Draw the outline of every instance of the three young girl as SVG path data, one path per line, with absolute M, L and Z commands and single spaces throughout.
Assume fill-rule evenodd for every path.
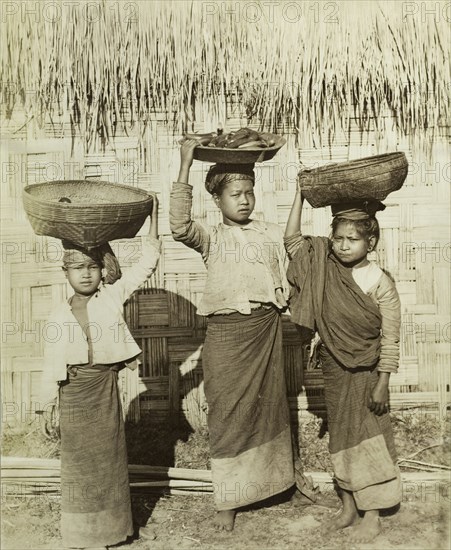
M 132 362 L 141 351 L 132 337 L 123 317 L 123 304 L 131 295 L 155 270 L 160 254 L 160 243 L 158 239 L 158 200 L 154 197 L 149 236 L 142 237 L 142 258 L 122 276 L 117 262 L 108 245 L 89 251 L 66 242 L 62 267 L 75 294 L 55 309 L 49 320 L 59 331 L 59 337 L 47 343 L 42 399 L 45 404 L 55 396 L 59 397 L 61 444 L 61 532 L 64 545 L 69 548 L 102 548 L 122 542 L 134 532 L 131 510 L 127 453 L 123 420 L 118 389 L 118 372 Z
M 251 218 L 255 206 L 253 165 L 213 165 L 204 184 L 222 214 L 222 223 L 211 227 L 191 219 L 192 187 L 188 181 L 196 140 L 185 139 L 181 145 L 181 164 L 178 179 L 171 188 L 170 225 L 174 239 L 201 253 L 207 269 L 207 282 L 197 313 L 209 318 L 202 359 L 208 412 L 212 475 L 218 528 L 232 531 L 237 509 L 285 491 L 295 484 L 289 413 L 283 367 L 281 311 L 286 310 L 289 286 L 292 321 L 319 334 L 318 354 L 323 369 L 331 455 L 335 477 L 341 491 L 343 510 L 326 527 L 334 530 L 353 525 L 353 541 L 369 541 L 379 533 L 379 510 L 400 503 L 400 478 L 387 408 L 389 376 L 397 371 L 399 352 L 400 302 L 393 281 L 366 256 L 375 248 L 380 234 L 375 212 L 384 206 L 374 201 L 333 206 L 332 238 L 303 236 L 300 231 L 303 197 L 298 189 L 284 235 L 280 226 Z M 62 536 L 67 547 L 102 547 L 120 542 L 133 533 L 124 431 L 117 387 L 117 371 L 140 352 L 122 319 L 122 304 L 155 269 L 159 255 L 156 200 L 151 219 L 151 243 L 140 263 L 112 285 L 101 284 L 106 265 L 102 258 L 82 250 L 67 251 L 64 262 L 66 274 L 75 295 L 58 309 L 52 320 L 64 328 L 63 337 L 50 350 L 45 388 L 60 386 L 61 430 Z M 119 343 L 108 337 L 115 318 L 122 333 Z M 287 281 L 284 266 L 284 244 L 290 258 Z M 102 338 L 96 340 L 91 333 L 92 326 L 100 327 Z
M 398 369 L 400 326 L 400 301 L 394 283 L 375 263 L 368 260 L 367 255 L 376 247 L 379 237 L 379 226 L 374 213 L 386 207 L 378 201 L 356 202 L 332 206 L 332 238 L 303 236 L 300 229 L 303 200 L 302 193 L 298 188 L 285 232 L 285 244 L 291 260 L 287 275 L 292 288 L 290 303 L 292 320 L 297 324 L 318 332 L 320 339 L 318 353 L 323 372 L 331 457 L 336 481 L 341 490 L 343 509 L 325 528 L 336 530 L 353 525 L 351 539 L 357 542 L 368 542 L 379 533 L 379 510 L 397 505 L 401 500 L 400 477 L 389 415 L 387 411 L 389 377 Z M 364 515 L 362 521 L 358 523 L 359 513 Z
M 283 366 L 281 311 L 285 310 L 288 287 L 283 264 L 283 230 L 278 225 L 251 219 L 255 204 L 254 187 L 255 178 L 252 165 L 214 165 L 208 172 L 205 185 L 222 215 L 222 222 L 215 226 L 206 226 L 191 218 L 192 188 L 188 181 L 196 140 L 184 140 L 181 146 L 181 164 L 178 180 L 172 186 L 170 209 L 170 224 L 173 237 L 201 254 L 207 268 L 207 282 L 197 313 L 209 318 L 202 358 L 206 398 L 208 405 L 208 422 L 211 450 L 211 464 L 218 528 L 232 531 L 236 509 L 283 492 L 294 484 L 294 476 L 289 413 Z

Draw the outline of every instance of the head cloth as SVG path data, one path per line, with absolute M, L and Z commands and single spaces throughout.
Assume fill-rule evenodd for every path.
M 205 187 L 210 194 L 220 194 L 225 186 L 229 183 L 236 180 L 250 180 L 254 186 L 255 181 L 254 164 L 216 164 L 211 166 L 206 176 Z

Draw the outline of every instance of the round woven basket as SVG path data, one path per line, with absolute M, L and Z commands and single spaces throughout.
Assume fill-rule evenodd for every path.
M 276 142 L 274 146 L 265 148 L 253 148 L 245 149 L 212 147 L 199 145 L 194 150 L 193 157 L 197 160 L 208 162 L 226 164 L 251 164 L 259 162 L 263 162 L 272 159 L 286 142 L 285 138 L 278 136 L 274 136 Z
M 314 169 L 301 170 L 298 175 L 298 181 L 303 195 L 313 207 L 321 207 L 351 200 L 370 199 L 384 200 L 388 194 L 401 188 L 408 172 L 408 163 L 404 152 L 395 152 L 339 163 L 330 164 Z
M 24 188 L 22 197 L 25 211 L 36 234 L 50 236 L 70 241 L 80 246 L 92 248 L 114 239 L 134 237 L 142 226 L 152 207 L 152 198 L 143 190 L 128 186 L 101 181 L 73 180 L 63 180 L 31 185 Z M 61 199 L 70 201 L 60 202 Z

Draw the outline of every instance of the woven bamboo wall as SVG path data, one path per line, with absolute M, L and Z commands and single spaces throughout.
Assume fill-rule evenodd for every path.
M 137 418 L 140 412 L 150 412 L 153 419 L 178 418 L 182 411 L 194 427 L 205 423 L 206 407 L 202 382 L 201 353 L 206 321 L 195 314 L 205 279 L 205 269 L 199 255 L 171 239 L 168 221 L 169 192 L 178 170 L 177 138 L 157 117 L 141 139 L 136 136 L 117 136 L 113 148 L 85 156 L 79 135 L 72 138 L 67 120 L 38 129 L 25 124 L 19 113 L 13 120 L 3 124 L 2 155 L 2 401 L 5 421 L 27 420 L 43 366 L 44 323 L 52 307 L 67 296 L 70 290 L 61 270 L 61 253 L 57 240 L 33 235 L 20 201 L 24 185 L 57 179 L 96 178 L 140 187 L 158 193 L 160 201 L 160 232 L 163 242 L 163 254 L 157 271 L 145 288 L 135 294 L 126 307 L 127 319 L 143 350 L 140 373 L 125 373 L 122 378 L 124 401 L 131 417 Z M 284 225 L 288 216 L 300 163 L 309 167 L 396 150 L 404 151 L 409 159 L 410 172 L 403 188 L 388 198 L 386 210 L 379 215 L 382 233 L 375 259 L 394 276 L 401 297 L 403 318 L 400 371 L 391 381 L 392 407 L 434 406 L 444 413 L 449 397 L 449 343 L 451 334 L 449 318 L 450 289 L 448 276 L 451 257 L 449 223 L 449 159 L 445 132 L 435 136 L 427 153 L 420 147 L 411 149 L 408 138 L 401 139 L 390 131 L 391 120 L 387 116 L 385 133 L 376 142 L 376 133 L 372 130 L 362 135 L 355 122 L 333 148 L 298 150 L 291 135 L 287 144 L 273 160 L 258 166 L 256 188 L 257 202 L 255 215 Z M 292 411 L 322 410 L 320 373 L 305 369 L 307 350 L 301 344 L 287 314 L 284 319 L 285 365 Z M 194 216 L 212 225 L 220 220 L 218 211 L 202 187 L 208 165 L 195 161 L 190 182 L 195 185 Z M 304 233 L 323 235 L 329 232 L 330 214 L 328 209 L 313 210 L 307 206 L 304 217 Z M 139 239 L 116 241 L 112 246 L 126 270 L 139 254 Z M 214 129 L 216 121 L 199 111 L 195 130 Z M 247 123 L 236 110 L 227 122 L 227 128 L 234 129 Z

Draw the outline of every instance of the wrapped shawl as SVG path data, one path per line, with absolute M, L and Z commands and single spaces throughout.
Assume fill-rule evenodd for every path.
M 291 260 L 287 273 L 287 278 L 291 285 L 290 306 L 292 321 L 298 325 L 318 332 L 323 342 L 338 362 L 349 368 L 374 365 L 378 362 L 381 346 L 381 317 L 378 307 L 369 296 L 365 295 L 354 280 L 350 269 L 343 266 L 330 251 L 329 239 L 322 237 L 303 236 L 304 242 Z

